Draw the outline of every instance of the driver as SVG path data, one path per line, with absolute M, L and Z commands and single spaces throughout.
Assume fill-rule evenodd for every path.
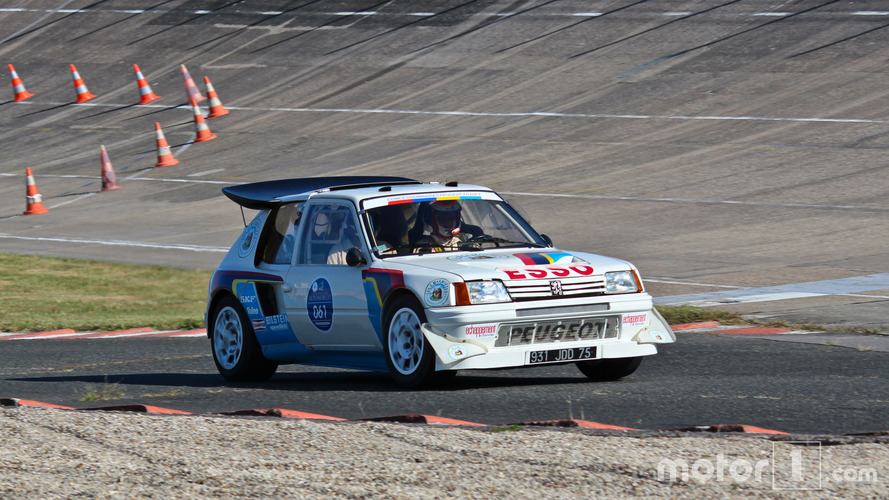
M 458 248 L 459 244 L 469 239 L 471 235 L 462 232 L 461 207 L 457 200 L 433 201 L 424 221 L 424 228 L 422 237 L 416 242 L 417 246 L 427 246 L 440 247 L 446 250 L 454 250 Z

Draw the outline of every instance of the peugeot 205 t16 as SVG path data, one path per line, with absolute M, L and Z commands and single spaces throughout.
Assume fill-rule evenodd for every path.
M 636 268 L 626 261 L 587 253 L 556 249 L 548 237 L 537 233 L 509 202 L 487 187 L 454 183 L 425 183 L 398 177 L 355 176 L 288 179 L 224 187 L 224 194 L 244 209 L 257 210 L 211 278 L 206 316 L 214 361 L 221 375 L 232 381 L 263 380 L 272 376 L 280 364 L 303 364 L 388 372 L 401 387 L 413 388 L 467 370 L 573 363 L 592 380 L 615 380 L 635 372 L 644 357 L 657 353 L 656 344 L 675 342 L 674 333 L 653 305 Z

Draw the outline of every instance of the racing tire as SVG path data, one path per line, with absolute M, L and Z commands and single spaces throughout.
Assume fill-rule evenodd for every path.
M 636 371 L 642 362 L 643 357 L 616 358 L 584 361 L 577 362 L 576 365 L 583 374 L 590 379 L 596 381 L 611 381 L 620 379 L 629 375 Z
M 215 308 L 210 320 L 213 327 L 211 342 L 211 349 L 217 369 L 224 378 L 233 382 L 256 381 L 268 380 L 277 371 L 278 363 L 265 358 L 257 341 L 249 319 L 235 296 L 226 295 Z
M 383 343 L 386 362 L 391 376 L 399 386 L 408 389 L 415 389 L 426 385 L 433 381 L 435 372 L 434 360 L 435 356 L 420 327 L 426 320 L 424 310 L 413 297 L 403 296 L 396 299 L 388 309 L 384 321 L 384 336 Z

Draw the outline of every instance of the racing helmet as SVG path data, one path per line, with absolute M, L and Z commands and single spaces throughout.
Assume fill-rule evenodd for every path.
M 433 234 L 446 240 L 461 232 L 461 214 L 462 208 L 460 204 L 457 200 L 432 201 L 429 219 Z

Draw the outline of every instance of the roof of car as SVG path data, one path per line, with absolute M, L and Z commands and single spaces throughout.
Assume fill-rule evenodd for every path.
M 229 198 L 245 208 L 259 210 L 272 207 L 281 203 L 283 198 L 303 194 L 309 194 L 316 191 L 326 189 L 336 189 L 359 188 L 392 185 L 413 184 L 421 184 L 420 182 L 409 178 L 390 176 L 332 176 L 326 177 L 298 178 L 264 181 L 225 187 L 221 190 Z

